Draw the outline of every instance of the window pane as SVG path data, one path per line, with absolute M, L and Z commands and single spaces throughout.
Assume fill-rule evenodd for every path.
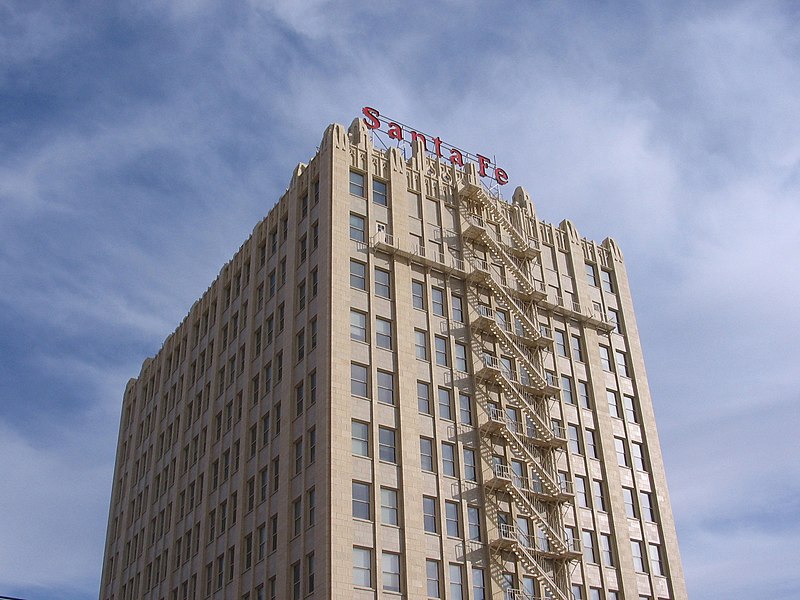
M 353 547 L 353 581 L 354 585 L 362 587 L 371 587 L 372 583 L 371 574 L 371 549 L 363 548 Z
M 384 206 L 388 205 L 387 189 L 387 185 L 385 182 L 377 180 L 373 180 L 373 201 L 377 204 Z
M 363 197 L 365 196 L 364 175 L 358 172 L 350 171 L 350 177 L 349 181 L 350 193 L 357 196 Z

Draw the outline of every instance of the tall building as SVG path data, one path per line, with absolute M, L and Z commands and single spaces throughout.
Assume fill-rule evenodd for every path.
M 451 600 L 683 599 L 686 591 L 645 369 L 623 257 L 612 239 L 597 243 L 581 238 L 571 221 L 555 226 L 538 220 L 529 195 L 518 187 L 509 203 L 484 183 L 505 183 L 502 169 L 490 180 L 486 158 L 441 154 L 440 140 L 415 134 L 408 160 L 397 146 L 384 151 L 375 146 L 377 110 L 365 119 L 327 127 L 317 155 L 295 169 L 288 189 L 153 358 L 148 358 L 124 395 L 100 596 L 101 600 L 445 598 Z

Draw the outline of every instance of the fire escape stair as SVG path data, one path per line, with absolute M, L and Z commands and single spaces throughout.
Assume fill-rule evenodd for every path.
M 527 256 L 533 256 L 537 250 L 535 241 L 531 244 L 529 238 L 521 233 L 508 219 L 496 203 L 479 185 L 473 184 L 468 184 L 459 190 L 459 194 L 463 198 L 475 201 L 485 208 L 489 213 L 508 233 L 521 253 Z

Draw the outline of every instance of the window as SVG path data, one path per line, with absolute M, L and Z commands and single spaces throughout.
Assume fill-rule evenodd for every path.
M 610 349 L 606 346 L 600 345 L 599 348 L 601 365 L 603 369 L 608 372 L 613 372 L 611 361 Z
M 399 525 L 398 492 L 396 489 L 385 487 L 381 487 L 381 523 L 389 525 Z
M 639 495 L 640 497 L 640 502 L 642 518 L 647 521 L 652 522 L 656 521 L 654 509 L 652 503 L 652 496 L 650 492 L 641 491 Z
M 455 346 L 455 370 L 466 373 L 468 371 L 467 358 L 467 346 L 464 344 L 456 341 Z
M 415 332 L 415 353 L 417 359 L 427 361 L 428 359 L 427 332 L 417 329 Z
M 425 308 L 424 283 L 416 280 L 412 280 L 412 304 L 414 308 L 424 310 Z
M 568 424 L 569 450 L 575 454 L 582 454 L 582 450 L 580 440 L 578 428 L 576 425 Z
M 558 355 L 563 357 L 567 357 L 568 355 L 566 344 L 566 333 L 557 329 L 555 331 L 555 337 L 556 351 Z
M 444 292 L 441 288 L 431 287 L 432 308 L 433 314 L 439 316 L 444 317 L 446 316 L 444 302 Z
M 650 564 L 653 574 L 661 576 L 665 576 L 665 573 L 661 556 L 660 546 L 657 544 L 649 544 L 648 546 L 649 550 Z
M 625 448 L 625 443 L 624 439 L 614 437 L 614 441 L 615 445 L 615 449 L 619 466 L 629 467 L 626 449 Z
M 301 498 L 298 498 L 292 502 L 293 524 L 293 536 L 297 536 L 301 534 L 302 528 L 302 503 Z
M 294 474 L 297 475 L 302 472 L 303 462 L 303 439 L 298 439 L 294 444 Z
M 450 589 L 449 600 L 463 600 L 464 597 L 463 592 L 463 568 L 461 564 L 450 563 L 449 567 Z
M 430 393 L 430 387 L 428 383 L 419 381 L 418 380 L 417 385 L 418 409 L 420 413 L 431 414 Z
M 449 537 L 461 537 L 461 531 L 459 511 L 459 506 L 457 502 L 445 501 L 445 507 L 446 509 L 445 514 L 446 532 Z
M 619 374 L 625 377 L 629 377 L 629 374 L 626 354 L 622 351 L 617 350 L 615 353 L 616 362 Z
M 588 283 L 596 288 L 598 286 L 598 282 L 596 269 L 594 265 L 589 263 L 585 264 L 587 279 Z
M 311 527 L 315 525 L 316 507 L 316 497 L 315 488 L 313 487 L 306 492 L 307 515 L 307 527 Z
M 360 242 L 366 242 L 366 232 L 365 217 L 352 213 L 350 215 L 350 239 Z
M 371 562 L 371 550 L 367 548 L 353 547 L 353 583 L 355 586 L 369 588 L 372 586 Z
M 642 542 L 634 540 L 631 540 L 631 552 L 633 557 L 634 569 L 638 572 L 646 572 L 646 566 L 644 560 L 642 548 Z
M 435 357 L 437 365 L 446 367 L 449 366 L 447 347 L 447 339 L 444 337 L 436 335 L 435 338 Z
M 306 572 L 307 576 L 306 591 L 307 595 L 315 591 L 315 558 L 314 551 L 306 555 Z
M 311 272 L 311 291 L 312 299 L 318 295 L 319 279 L 319 274 L 318 267 L 314 267 Z
M 435 472 L 433 453 L 433 440 L 425 437 L 420 437 L 420 450 L 421 470 L 429 472 Z
M 380 205 L 384 206 L 388 206 L 387 183 L 379 180 L 373 179 L 372 185 L 373 193 L 373 202 Z
M 366 264 L 351 259 L 350 264 L 350 286 L 353 288 L 366 291 Z
M 388 270 L 375 267 L 375 295 L 386 298 L 391 298 L 390 274 Z
M 482 537 L 480 513 L 480 508 L 475 506 L 468 506 L 467 510 L 468 520 L 468 540 L 481 541 Z
M 595 430 L 587 429 L 585 431 L 585 438 L 587 453 L 588 457 L 598 459 L 600 458 L 596 442 Z
M 391 350 L 393 345 L 392 338 L 392 325 L 391 321 L 378 317 L 375 322 L 376 334 L 376 345 L 381 348 Z
M 455 458 L 455 447 L 452 443 L 442 442 L 442 454 L 443 474 L 448 476 L 455 477 L 457 476 Z
M 594 563 L 598 563 L 594 540 L 594 536 L 592 530 L 584 530 L 582 539 L 583 545 L 583 554 L 585 562 Z
M 400 592 L 400 585 L 401 581 L 400 574 L 400 555 L 395 553 L 383 551 L 382 556 L 382 586 L 384 591 L 396 592 Z
M 613 331 L 617 333 L 622 334 L 622 325 L 619 310 L 608 308 L 608 320 L 614 327 Z
M 459 416 L 461 424 L 469 425 L 473 424 L 471 397 L 463 392 L 459 392 Z
M 395 445 L 396 439 L 396 430 L 385 427 L 379 427 L 379 456 L 380 460 L 392 463 L 396 463 L 396 449 Z
M 349 178 L 349 188 L 350 194 L 361 197 L 365 197 L 365 191 L 364 174 L 353 171 L 350 171 Z
M 377 384 L 378 402 L 391 405 L 394 405 L 394 385 L 393 374 L 385 371 L 377 370 Z
M 637 516 L 636 508 L 634 500 L 634 493 L 632 489 L 623 487 L 622 489 L 623 493 L 623 497 L 626 513 L 629 518 L 636 518 Z
M 584 362 L 581 339 L 579 335 L 571 335 L 572 351 L 574 360 L 580 362 Z
M 619 399 L 617 392 L 612 390 L 606 390 L 607 394 L 607 399 L 609 407 L 609 411 L 612 417 L 620 418 L 621 416 L 620 412 Z
M 464 463 L 464 478 L 468 481 L 476 482 L 477 480 L 476 455 L 473 449 L 465 447 L 463 451 Z
M 354 481 L 352 483 L 352 516 L 357 519 L 370 520 L 371 517 L 370 484 Z
M 436 501 L 435 497 L 423 496 L 423 509 L 424 531 L 431 533 L 438 533 L 437 520 Z
M 596 510 L 601 511 L 606 511 L 605 500 L 605 496 L 602 481 L 600 480 L 593 480 L 592 484 L 593 486 L 593 497 L 594 503 Z
M 609 271 L 601 270 L 600 275 L 601 273 L 601 278 L 602 286 L 603 290 L 609 293 L 614 293 L 614 287 L 611 274 Z
M 575 489 L 576 495 L 578 502 L 578 506 L 581 507 L 589 508 L 590 506 L 587 494 L 586 485 L 586 477 L 575 475 Z
M 565 403 L 570 404 L 574 404 L 575 402 L 573 393 L 573 389 L 572 378 L 568 376 L 561 376 L 561 386 L 563 399 Z
M 452 393 L 449 389 L 440 387 L 438 390 L 438 395 L 439 415 L 441 419 L 453 421 Z
M 631 445 L 632 462 L 635 469 L 637 470 L 647 472 L 647 467 L 646 462 L 644 454 L 644 448 L 642 444 L 638 442 L 632 442 Z
M 452 315 L 453 321 L 460 323 L 464 322 L 463 304 L 463 300 L 460 296 L 452 295 L 451 298 Z
M 278 515 L 272 515 L 270 519 L 270 526 L 271 548 L 271 552 L 277 551 L 278 541 Z
M 367 340 L 366 323 L 367 315 L 359 311 L 351 310 L 350 317 L 351 326 L 350 327 L 350 335 L 351 339 L 361 342 L 366 342 Z
M 637 424 L 638 422 L 637 414 L 635 404 L 635 400 L 632 396 L 623 395 L 623 404 L 625 415 L 626 420 L 630 423 Z
M 369 424 L 364 422 L 354 420 L 352 423 L 352 454 L 360 456 L 369 457 Z
M 613 547 L 611 536 L 611 534 L 601 533 L 599 537 L 600 541 L 600 548 L 602 557 L 602 561 L 605 566 L 611 567 L 615 566 Z
M 486 600 L 485 581 L 485 576 L 482 568 L 472 567 L 472 580 L 473 596 L 474 600 Z
M 571 587 L 571 591 L 573 600 L 584 600 L 583 591 L 583 586 L 578 584 L 573 584 Z
M 355 363 L 351 363 L 351 395 L 366 398 L 368 397 L 368 374 L 366 366 Z
M 426 582 L 427 598 L 441 598 L 440 589 L 440 574 L 439 561 L 430 559 L 426 559 Z

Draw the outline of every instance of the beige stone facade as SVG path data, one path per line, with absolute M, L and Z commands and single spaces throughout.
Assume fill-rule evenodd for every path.
M 433 159 L 417 142 L 408 161 L 398 149 L 379 150 L 359 119 L 348 129 L 329 125 L 316 157 L 296 169 L 286 192 L 175 331 L 125 390 L 100 597 L 114 600 L 398 598 L 496 599 L 684 599 L 686 592 L 655 423 L 624 262 L 613 239 L 598 244 L 581 238 L 570 221 L 554 226 L 538 220 L 528 194 L 518 187 L 510 203 L 496 198 L 480 181 L 473 165 L 461 168 Z

